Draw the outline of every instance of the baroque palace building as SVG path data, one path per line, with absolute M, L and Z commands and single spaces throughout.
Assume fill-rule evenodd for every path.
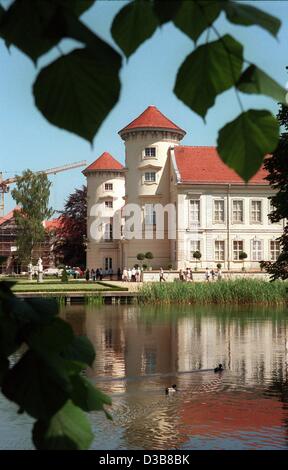
M 241 252 L 246 252 L 245 269 L 259 270 L 259 261 L 264 260 L 275 260 L 279 254 L 279 243 L 277 239 L 283 231 L 283 222 L 272 224 L 267 217 L 271 209 L 269 197 L 274 193 L 265 179 L 266 171 L 262 167 L 247 184 L 221 161 L 215 147 L 199 146 L 182 146 L 181 141 L 187 133 L 163 115 L 155 106 L 149 106 L 144 112 L 118 133 L 125 144 L 125 167 L 106 151 L 82 172 L 87 178 L 88 202 L 87 243 L 87 268 L 101 267 L 106 270 L 112 268 L 114 272 L 119 268 L 130 267 L 137 263 L 137 253 L 152 252 L 154 257 L 149 264 L 155 268 L 172 266 L 176 269 L 195 266 L 194 251 L 201 251 L 201 260 L 199 266 L 212 268 L 220 263 L 225 270 L 240 270 L 243 262 L 238 258 Z M 165 209 L 162 234 L 160 240 L 156 233 L 161 216 L 161 207 Z M 141 226 L 131 222 L 135 213 L 140 214 Z

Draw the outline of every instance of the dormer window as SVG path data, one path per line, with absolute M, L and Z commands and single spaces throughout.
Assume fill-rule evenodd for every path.
M 154 147 L 149 147 L 145 148 L 145 154 L 144 152 L 145 158 L 152 158 L 150 157 L 155 158 L 156 156 L 156 148 Z

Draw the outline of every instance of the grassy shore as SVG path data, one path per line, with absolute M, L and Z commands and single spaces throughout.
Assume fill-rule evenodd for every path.
M 288 283 L 279 281 L 271 283 L 264 281 L 257 280 L 237 279 L 237 280 L 206 282 L 196 282 L 150 283 L 145 284 L 139 289 L 140 302 L 144 303 L 167 304 L 173 303 L 184 304 L 260 304 L 280 304 L 288 301 Z

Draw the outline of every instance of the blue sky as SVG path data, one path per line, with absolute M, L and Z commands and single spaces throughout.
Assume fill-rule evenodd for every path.
M 173 93 L 176 71 L 186 57 L 194 48 L 193 42 L 170 23 L 161 28 L 132 55 L 128 61 L 124 58 L 121 73 L 122 88 L 120 100 L 103 123 L 94 140 L 92 149 L 90 144 L 81 138 L 49 124 L 34 105 L 32 90 L 33 83 L 39 70 L 60 55 L 56 48 L 49 53 L 41 57 L 36 68 L 29 58 L 13 47 L 8 52 L 2 40 L 0 40 L 0 133 L 1 138 L 0 167 L 4 178 L 20 173 L 25 169 L 40 170 L 86 159 L 90 163 L 106 150 L 120 161 L 124 163 L 124 145 L 117 132 L 137 116 L 149 105 L 156 105 L 163 113 L 188 133 L 181 143 L 188 145 L 212 145 L 216 143 L 218 129 L 238 115 L 240 111 L 233 89 L 218 96 L 215 106 L 206 115 L 206 123 L 181 102 L 177 98 Z M 244 56 L 272 75 L 283 86 L 288 82 L 288 76 L 285 68 L 288 63 L 288 0 L 248 2 L 282 19 L 282 24 L 277 40 L 265 31 L 257 27 L 242 27 L 230 24 L 222 14 L 215 24 L 221 34 L 229 33 L 244 44 Z M 81 17 L 84 22 L 117 49 L 110 34 L 110 29 L 114 16 L 126 3 L 121 1 L 99 1 Z M 80 168 L 50 177 L 53 184 L 50 201 L 54 209 L 62 209 L 66 196 L 86 182 Z M 240 94 L 245 108 L 269 109 L 276 114 L 278 108 L 276 103 L 270 98 Z M 66 40 L 61 43 L 62 51 L 67 52 L 78 44 Z M 6 194 L 5 213 L 15 207 L 11 196 Z M 10 0 L 0 0 L 4 7 L 9 4 Z

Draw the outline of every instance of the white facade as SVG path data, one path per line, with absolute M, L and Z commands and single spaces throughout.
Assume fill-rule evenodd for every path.
M 178 168 L 176 152 L 182 147 L 180 143 L 185 133 L 165 117 L 154 107 L 149 107 L 134 121 L 119 133 L 125 144 L 125 169 L 92 169 L 99 159 L 83 172 L 87 176 L 88 198 L 88 232 L 87 267 L 91 269 L 112 267 L 114 273 L 125 266 L 130 267 L 137 263 L 137 253 L 153 252 L 154 258 L 148 263 L 155 269 L 172 267 L 176 269 L 188 267 L 211 268 L 220 263 L 224 269 L 237 271 L 243 267 L 247 270 L 260 270 L 259 261 L 276 259 L 279 253 L 279 245 L 276 240 L 283 232 L 283 223 L 272 224 L 269 220 L 271 188 L 263 178 L 244 184 L 237 176 L 221 182 L 221 174 L 216 173 L 216 178 L 208 181 L 198 181 L 196 167 L 194 178 L 193 164 L 201 162 L 201 156 L 196 159 L 184 158 L 184 167 Z M 105 236 L 105 223 L 102 224 L 102 240 L 95 241 L 91 235 L 91 227 L 97 218 L 90 212 L 93 205 L 103 203 L 106 214 L 112 218 L 115 213 L 128 204 L 135 204 L 140 210 L 143 227 L 135 232 L 136 238 L 129 239 L 125 234 L 125 216 L 122 220 L 122 231 L 110 237 Z M 164 229 L 164 240 L 155 239 L 155 215 L 152 208 L 154 204 L 172 205 L 176 212 L 176 230 L 174 239 L 169 238 L 167 220 Z M 206 147 L 183 147 L 187 151 L 196 149 L 199 154 L 199 148 L 205 157 Z M 201 252 L 201 259 L 197 264 L 193 254 L 196 250 Z M 150 223 L 150 233 L 148 238 L 144 231 L 146 221 Z M 244 252 L 248 255 L 244 262 L 239 259 L 239 252 Z M 210 156 L 213 162 L 217 161 L 221 168 L 219 156 Z M 204 169 L 209 176 L 209 158 Z M 192 175 L 194 181 L 190 181 L 186 174 Z M 110 156 L 116 164 L 121 165 Z M 156 116 L 154 126 L 152 120 Z
M 199 185 L 199 187 L 181 187 L 177 192 L 177 208 L 182 207 L 178 217 L 177 242 L 177 248 L 173 262 L 178 269 L 197 265 L 192 253 L 197 250 L 201 251 L 202 256 L 198 266 L 206 267 L 214 267 L 220 262 L 225 269 L 237 270 L 243 268 L 243 262 L 239 257 L 239 252 L 244 252 L 248 255 L 244 262 L 245 269 L 260 269 L 259 262 L 263 260 L 275 260 L 279 251 L 279 245 L 275 238 L 280 236 L 283 230 L 283 222 L 272 224 L 268 218 L 270 203 L 268 196 L 270 190 L 265 186 L 244 186 L 240 188 L 232 184 L 222 185 Z M 194 220 L 198 212 L 199 222 Z

